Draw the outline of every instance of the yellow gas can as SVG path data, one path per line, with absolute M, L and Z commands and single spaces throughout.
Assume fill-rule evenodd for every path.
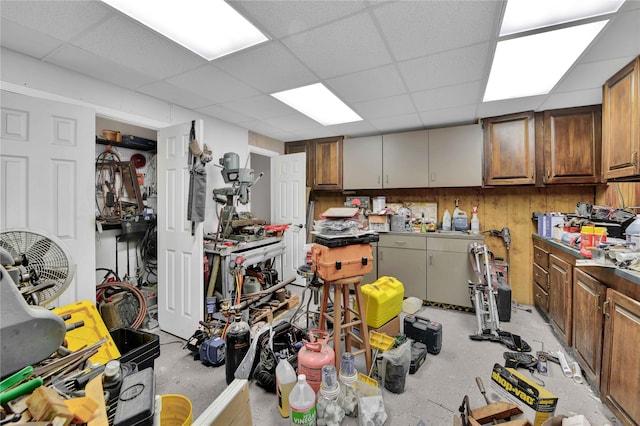
M 404 286 L 400 281 L 393 277 L 383 276 L 373 283 L 361 286 L 363 298 L 364 307 L 366 314 L 367 325 L 373 328 L 377 328 L 385 324 L 399 314 L 402 310 L 402 306 L 404 294 Z

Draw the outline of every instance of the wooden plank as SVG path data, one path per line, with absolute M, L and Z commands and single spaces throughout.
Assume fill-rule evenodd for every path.
M 248 380 L 243 380 L 235 379 L 192 424 L 194 426 L 252 426 L 252 420 Z

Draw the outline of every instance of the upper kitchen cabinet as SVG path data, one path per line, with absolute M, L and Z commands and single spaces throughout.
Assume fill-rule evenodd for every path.
M 382 146 L 383 164 L 382 168 L 383 176 L 383 188 L 417 188 L 429 186 L 429 163 L 428 130 L 415 131 L 400 133 L 386 134 L 382 136 Z
M 354 138 L 348 138 L 343 141 L 343 189 L 378 189 L 382 188 L 382 175 L 383 167 L 382 144 L 382 135 Z
M 603 162 L 604 180 L 608 179 L 640 177 L 640 168 L 638 158 L 638 154 L 640 150 L 640 62 L 639 56 L 609 79 L 603 87 Z
M 535 130 L 534 113 L 531 111 L 484 119 L 484 185 L 504 185 L 535 184 Z
M 315 190 L 341 190 L 343 177 L 342 175 L 343 169 L 342 151 L 343 147 L 343 136 L 308 140 L 303 141 L 289 142 L 285 144 L 285 153 L 289 154 L 303 152 L 307 153 L 307 186 Z
M 428 133 L 429 149 L 428 153 L 429 159 L 429 187 L 463 187 L 482 186 L 482 160 L 483 138 L 482 129 L 480 125 L 461 126 L 437 129 L 430 129 Z
M 583 107 L 551 110 L 544 111 L 543 172 L 543 180 L 544 184 L 569 183 L 598 183 L 601 179 L 601 105 Z

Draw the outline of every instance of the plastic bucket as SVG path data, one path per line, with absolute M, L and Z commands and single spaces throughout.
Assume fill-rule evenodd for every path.
M 177 394 L 167 394 L 161 396 L 160 426 L 188 426 L 192 424 L 192 405 L 190 400 L 185 396 Z

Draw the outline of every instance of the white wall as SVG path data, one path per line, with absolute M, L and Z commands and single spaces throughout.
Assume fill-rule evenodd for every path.
M 171 125 L 198 119 L 204 120 L 204 135 L 196 135 L 200 144 L 206 143 L 213 151 L 214 160 L 207 167 L 208 178 L 207 207 L 206 220 L 204 226 L 205 232 L 215 233 L 217 225 L 216 206 L 212 198 L 213 188 L 226 186 L 216 165 L 225 152 L 235 152 L 239 154 L 242 166 L 248 159 L 248 130 L 202 114 L 136 92 L 99 81 L 90 77 L 55 66 L 5 48 L 0 48 L 0 85 L 2 89 L 35 97 L 88 106 L 96 110 L 97 115 L 126 123 L 157 130 Z M 100 258 L 114 258 L 115 242 L 112 235 L 103 234 L 96 245 L 96 256 L 100 266 Z M 94 235 L 87 236 L 87 243 L 94 244 Z M 86 143 L 96 143 L 93 139 Z M 86 179 L 94 179 L 93 175 Z

